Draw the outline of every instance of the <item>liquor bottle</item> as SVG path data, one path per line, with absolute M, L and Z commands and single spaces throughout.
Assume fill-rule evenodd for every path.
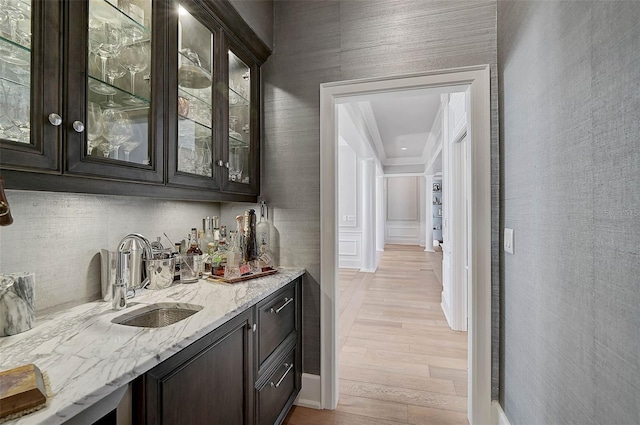
M 201 250 L 206 251 L 208 248 L 208 244 L 214 242 L 213 230 L 212 225 L 212 219 L 209 217 L 207 217 L 203 219 L 204 238 L 205 243 L 200 243 L 204 245 L 204 250 L 201 245 Z
M 242 253 L 239 247 L 238 240 L 238 235 L 237 231 L 229 231 L 229 246 L 227 252 L 227 261 L 224 274 L 224 277 L 228 279 L 233 278 L 240 276 L 239 269 L 240 264 L 242 256 Z
M 191 283 L 196 282 L 201 275 L 200 273 L 201 269 L 201 262 L 202 252 L 198 246 L 197 233 L 197 229 L 192 227 L 189 244 L 189 248 L 183 256 L 181 263 L 181 283 Z
M 215 245 L 217 245 L 220 238 L 219 220 L 219 216 L 213 216 L 212 219 L 212 224 L 213 228 L 212 233 L 213 231 L 213 241 Z
M 212 273 L 212 268 L 214 252 L 214 244 L 213 242 L 209 242 L 207 246 L 207 253 L 204 260 L 204 271 L 203 276 L 206 277 L 210 276 Z
M 264 272 L 274 269 L 274 264 L 272 254 L 268 251 L 266 243 L 260 246 L 260 258 L 259 256 L 260 271 Z
M 198 230 L 198 245 L 203 255 L 207 252 L 207 243 L 204 238 L 204 231 L 202 230 Z
M 258 250 L 256 238 L 256 219 L 255 210 L 251 209 L 244 212 L 244 227 L 245 245 L 243 255 L 243 263 L 249 265 L 253 273 L 259 272 L 258 255 Z
M 269 225 L 265 217 L 266 209 L 266 202 L 262 201 L 260 205 L 260 220 L 256 226 L 256 232 L 258 247 L 259 252 L 264 244 L 269 251 L 270 246 L 270 232 Z

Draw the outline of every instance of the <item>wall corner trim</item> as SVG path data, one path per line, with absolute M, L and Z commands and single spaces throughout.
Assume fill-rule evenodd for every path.
M 496 425 L 510 425 L 510 423 L 506 415 L 498 401 L 493 400 L 495 401 L 492 401 L 493 409 L 493 424 Z
M 302 375 L 302 388 L 293 404 L 303 407 L 318 409 L 322 409 L 321 398 L 321 384 L 320 375 L 304 373 Z

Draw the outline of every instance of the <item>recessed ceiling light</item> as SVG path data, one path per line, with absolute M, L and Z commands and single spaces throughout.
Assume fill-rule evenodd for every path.
M 405 151 L 409 148 L 405 147 L 402 147 L 400 149 L 403 151 Z

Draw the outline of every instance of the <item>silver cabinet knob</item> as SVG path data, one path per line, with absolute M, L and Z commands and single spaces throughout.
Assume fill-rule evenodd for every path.
M 75 131 L 79 133 L 81 133 L 83 132 L 85 128 L 84 124 L 80 121 L 77 121 L 77 120 L 73 122 L 72 126 Z
M 222 167 L 224 164 L 222 160 L 218 160 L 217 162 L 216 160 L 216 165 L 220 167 Z
M 228 170 L 230 166 L 229 163 L 230 162 L 225 162 L 225 165 L 224 165 Z
M 60 126 L 62 122 L 62 120 L 61 116 L 55 113 L 51 113 L 48 115 L 48 119 L 50 123 L 54 126 Z

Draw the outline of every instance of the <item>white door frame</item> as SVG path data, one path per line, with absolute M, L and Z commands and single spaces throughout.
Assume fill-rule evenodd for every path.
M 334 410 L 338 403 L 337 303 L 338 297 L 337 194 L 337 123 L 336 100 L 341 97 L 381 92 L 424 88 L 469 85 L 470 89 L 469 133 L 471 178 L 469 243 L 471 248 L 470 257 L 468 359 L 469 392 L 468 417 L 471 425 L 491 424 L 491 236 L 490 131 L 490 73 L 487 65 L 409 75 L 328 83 L 320 84 L 320 158 L 321 234 L 320 238 L 321 260 L 321 365 L 321 407 Z

